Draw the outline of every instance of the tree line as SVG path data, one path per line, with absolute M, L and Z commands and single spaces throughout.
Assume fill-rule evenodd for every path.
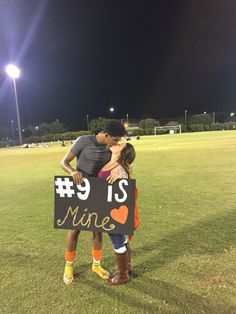
M 196 114 L 191 116 L 176 118 L 175 120 L 161 121 L 151 118 L 143 119 L 135 123 L 127 123 L 127 120 L 124 124 L 127 130 L 130 135 L 149 135 L 154 134 L 154 127 L 164 125 L 182 125 L 182 132 L 191 132 L 215 130 L 232 129 L 236 129 L 236 120 L 234 116 L 230 117 L 227 122 L 215 123 L 212 115 L 204 113 L 205 114 Z M 30 125 L 22 129 L 22 136 L 24 143 L 29 142 L 42 142 L 72 140 L 81 135 L 88 134 L 96 134 L 103 129 L 108 120 L 106 117 L 100 117 L 89 121 L 89 130 L 69 131 L 69 126 L 57 121 L 50 123 L 45 122 L 38 125 Z M 9 128 L 0 126 L 0 146 L 12 145 L 16 145 L 18 141 L 18 130 L 10 127 Z M 163 130 L 159 130 L 158 133 L 162 134 Z

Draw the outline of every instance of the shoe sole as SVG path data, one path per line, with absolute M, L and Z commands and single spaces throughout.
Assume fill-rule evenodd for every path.
M 66 285 L 70 285 L 73 281 L 73 278 L 69 279 L 65 276 L 63 276 L 63 280 Z

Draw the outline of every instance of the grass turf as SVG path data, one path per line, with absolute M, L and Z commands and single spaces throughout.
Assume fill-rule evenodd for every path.
M 91 232 L 82 232 L 78 243 L 76 269 L 78 275 L 72 285 L 67 286 L 62 282 L 66 230 L 53 230 L 53 175 L 65 173 L 59 168 L 59 163 L 68 148 L 56 145 L 42 149 L 0 149 L 0 171 L 1 175 L 0 188 L 0 258 L 1 280 L 0 290 L 1 296 L 0 313 L 94 313 L 236 313 L 236 174 L 236 131 L 223 131 L 151 137 L 144 137 L 137 141 L 132 141 L 137 151 L 137 157 L 133 167 L 133 174 L 140 190 L 139 209 L 141 220 L 140 228 L 132 240 L 134 277 L 128 285 L 109 287 L 91 271 Z M 104 233 L 104 251 L 103 266 L 111 270 L 114 265 L 114 257 L 108 237 Z

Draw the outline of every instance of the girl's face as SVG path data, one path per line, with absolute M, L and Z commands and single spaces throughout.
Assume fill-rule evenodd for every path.
M 125 143 L 121 144 L 118 144 L 111 147 L 110 148 L 110 149 L 112 153 L 113 154 L 120 155 L 121 151 L 123 150 L 126 145 Z

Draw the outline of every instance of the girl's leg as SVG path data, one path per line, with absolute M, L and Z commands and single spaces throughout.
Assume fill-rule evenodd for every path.
M 127 254 L 127 270 L 129 275 L 133 274 L 132 273 L 131 258 L 131 252 L 130 243 L 126 237 L 125 243 Z
M 110 275 L 108 271 L 107 271 L 101 267 L 100 263 L 102 256 L 102 233 L 94 232 L 93 233 L 93 239 L 92 256 L 93 258 L 92 271 L 96 273 L 103 279 L 108 279 Z
M 113 234 L 109 234 L 116 256 L 117 270 L 115 276 L 112 278 L 107 280 L 106 283 L 109 285 L 118 285 L 127 283 L 129 281 L 129 277 L 127 269 L 128 264 L 127 266 L 128 260 L 127 251 L 125 243 L 126 240 L 124 235 Z

